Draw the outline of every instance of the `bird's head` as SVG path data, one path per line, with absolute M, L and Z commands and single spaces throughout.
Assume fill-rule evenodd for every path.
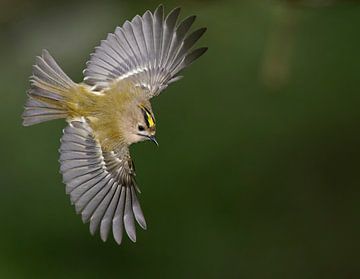
M 129 118 L 127 119 L 126 124 L 124 136 L 128 144 L 136 143 L 141 141 L 150 140 L 158 146 L 155 136 L 156 131 L 155 120 L 150 104 L 136 103 L 132 108 L 129 114 Z

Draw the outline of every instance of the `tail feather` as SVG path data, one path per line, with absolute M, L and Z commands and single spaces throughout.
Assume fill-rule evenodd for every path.
M 36 63 L 33 67 L 33 73 L 30 79 L 31 88 L 28 92 L 28 99 L 25 105 L 25 109 L 23 115 L 23 125 L 28 126 L 39 123 L 55 119 L 63 118 L 67 117 L 66 99 L 72 88 L 73 88 L 77 85 L 64 73 L 51 56 L 47 50 L 43 50 L 42 55 L 36 58 Z

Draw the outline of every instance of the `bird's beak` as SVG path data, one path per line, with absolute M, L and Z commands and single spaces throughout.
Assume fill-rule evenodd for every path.
M 149 136 L 148 138 L 158 146 L 159 145 L 157 141 L 155 136 Z

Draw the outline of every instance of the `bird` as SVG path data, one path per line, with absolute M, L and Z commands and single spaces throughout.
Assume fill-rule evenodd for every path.
M 191 16 L 179 20 L 180 8 L 176 8 L 165 14 L 163 5 L 159 5 L 153 12 L 147 10 L 142 16 L 137 15 L 131 20 L 118 27 L 103 40 L 90 56 L 83 73 L 84 77 L 82 82 L 76 83 L 64 72 L 47 50 L 43 50 L 41 56 L 37 56 L 30 77 L 30 85 L 22 116 L 24 127 L 56 119 L 65 119 L 67 125 L 64 129 L 60 142 L 60 170 L 65 188 L 72 204 L 84 223 L 89 223 L 89 230 L 92 235 L 99 232 L 101 240 L 105 242 L 111 233 L 117 244 L 121 245 L 125 232 L 131 241 L 136 242 L 136 221 L 142 229 L 146 230 L 147 226 L 138 198 L 140 190 L 136 182 L 135 168 L 129 149 L 132 144 L 148 140 L 156 143 L 156 122 L 151 103 L 152 99 L 160 94 L 171 84 L 181 79 L 183 70 L 195 61 L 207 51 L 207 47 L 193 47 L 206 31 L 206 27 L 190 30 L 197 16 Z

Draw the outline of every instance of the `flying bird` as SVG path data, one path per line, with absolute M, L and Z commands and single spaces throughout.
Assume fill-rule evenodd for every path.
M 89 222 L 91 235 L 98 231 L 102 240 L 106 241 L 111 231 L 116 243 L 121 244 L 125 230 L 131 241 L 136 242 L 136 230 L 135 221 L 145 230 L 147 225 L 137 196 L 140 192 L 135 179 L 135 168 L 128 149 L 131 144 L 147 140 L 157 143 L 155 136 L 156 124 L 150 101 L 159 94 L 170 84 L 180 79 L 182 70 L 207 51 L 205 47 L 193 49 L 194 45 L 207 29 L 205 28 L 189 31 L 196 17 L 191 15 L 180 22 L 179 18 L 180 8 L 175 8 L 165 18 L 164 9 L 161 4 L 154 12 L 147 11 L 141 16 L 137 15 L 130 21 L 126 21 L 121 28 L 117 26 L 114 33 L 109 33 L 91 55 L 84 71 L 84 80 L 77 84 L 69 78 L 59 66 L 47 50 L 42 50 L 42 55 L 37 57 L 30 79 L 30 87 L 23 115 L 23 125 L 27 126 L 55 119 L 66 119 L 67 125 L 61 138 L 60 155 L 60 171 L 72 204 L 84 222 Z

